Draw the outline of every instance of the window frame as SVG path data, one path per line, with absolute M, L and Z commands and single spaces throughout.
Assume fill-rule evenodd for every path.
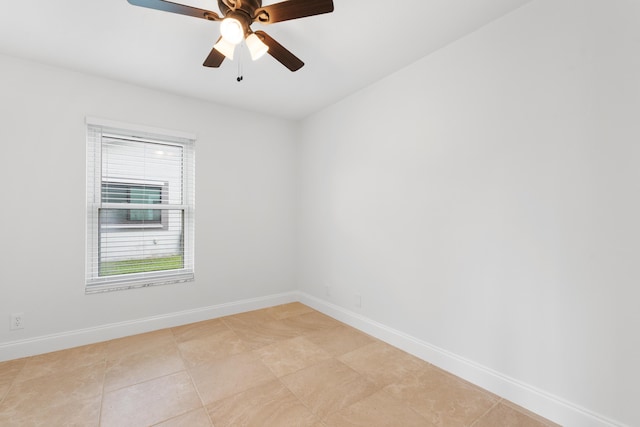
M 176 283 L 195 281 L 195 146 L 196 136 L 190 133 L 118 122 L 91 117 L 86 117 L 87 163 L 87 198 L 85 292 L 87 294 Z M 182 211 L 182 224 L 180 239 L 182 262 L 182 268 L 175 268 L 137 273 L 101 275 L 100 259 L 101 232 L 118 233 L 133 231 L 155 231 L 166 230 L 168 212 Z M 168 182 L 149 179 L 135 179 L 127 177 L 103 177 L 102 168 L 102 148 L 103 138 L 118 138 L 126 141 L 170 145 L 182 148 L 180 193 L 181 201 L 170 203 L 168 195 Z M 130 224 L 103 228 L 100 222 L 100 209 L 121 209 L 130 203 L 112 203 L 104 202 L 102 196 L 103 182 L 112 184 L 162 186 L 161 203 L 133 203 L 125 209 L 157 210 L 161 211 L 161 222 L 153 224 Z

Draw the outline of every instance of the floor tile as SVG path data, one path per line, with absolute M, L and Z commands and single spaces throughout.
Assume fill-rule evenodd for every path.
M 209 416 L 204 408 L 200 408 L 158 424 L 156 424 L 155 427 L 214 427 L 210 420 Z
M 273 320 L 268 314 L 266 318 L 272 320 L 261 320 L 247 321 L 244 319 L 238 321 L 235 317 L 232 319 L 224 319 L 225 323 L 240 337 L 247 346 L 253 349 L 257 349 L 287 339 L 294 338 L 300 335 L 300 330 L 294 326 L 286 325 L 285 320 Z M 262 316 L 256 318 L 258 319 L 262 317 Z
M 189 370 L 203 402 L 205 405 L 276 379 L 274 375 L 254 353 L 246 352 L 208 363 Z
M 107 370 L 105 376 L 105 390 L 109 391 L 132 385 L 180 371 L 186 369 L 177 347 L 174 343 L 170 343 L 163 346 L 152 348 L 137 352 L 128 354 L 116 359 L 107 361 Z
M 80 367 L 91 365 L 102 362 L 106 359 L 106 343 L 98 343 L 44 354 L 31 357 L 27 359 L 25 366 L 17 378 L 17 381 L 24 381 L 30 379 L 57 373 L 74 370 Z
M 327 427 L 408 427 L 433 427 L 430 423 L 403 402 L 383 391 L 380 391 L 372 395 L 327 418 L 324 422 Z
M 42 376 L 14 383 L 0 405 L 0 414 L 16 418 L 35 412 L 45 412 L 74 401 L 86 400 L 98 396 L 102 393 L 105 366 L 105 362 L 93 365 L 85 366 L 72 371 L 64 371 L 57 374 Z
M 344 364 L 334 359 L 330 359 L 281 378 L 281 382 L 289 389 L 317 416 L 322 419 L 378 391 L 378 387 Z
M 67 399 L 63 402 L 53 407 L 49 406 L 40 406 L 31 410 L 15 412 L 0 409 L 0 425 L 5 426 L 18 426 L 22 427 L 31 426 L 57 426 L 80 427 L 98 427 L 101 407 L 101 395 L 97 395 L 93 397 L 85 399 Z
M 289 374 L 306 367 L 330 358 L 331 355 L 304 337 L 297 337 L 291 339 L 278 342 L 255 351 L 260 357 L 264 364 L 269 367 L 274 374 L 278 377 Z
M 316 331 L 334 328 L 341 325 L 341 323 L 330 317 L 318 312 L 312 312 L 289 317 L 281 320 L 284 324 L 298 331 L 298 334 L 307 334 Z
M 333 328 L 321 330 L 305 335 L 305 337 L 319 346 L 329 353 L 335 356 L 339 356 L 352 351 L 376 341 L 375 339 L 348 326 L 341 325 Z
M 202 335 L 198 338 L 182 342 L 179 345 L 180 352 L 188 368 L 195 367 L 212 361 L 248 351 L 249 347 L 244 342 L 235 332 L 225 327 L 225 329 L 208 335 Z
M 513 426 L 524 427 L 548 427 L 556 424 L 548 422 L 540 417 L 523 410 L 516 409 L 515 405 L 502 401 L 496 405 L 487 413 L 474 423 L 472 427 L 509 427 Z
M 0 362 L 0 383 L 13 381 L 25 365 L 28 359 L 29 358 L 23 358 L 2 362 Z
M 386 387 L 385 390 L 405 402 L 434 425 L 441 426 L 461 427 L 470 425 L 477 419 L 484 414 L 498 402 L 499 398 L 487 392 L 433 366 L 427 367 L 404 377 L 400 380 Z
M 277 381 L 272 381 L 261 386 L 249 389 L 241 393 L 213 403 L 206 407 L 215 427 L 266 427 L 283 426 L 292 427 L 296 426 L 303 427 L 312 427 L 317 421 L 311 412 L 288 390 Z
M 170 329 L 160 330 L 121 338 L 113 340 L 107 342 L 107 357 L 112 360 L 133 354 L 133 353 L 145 351 L 155 348 L 175 343 L 175 339 L 173 334 Z
M 406 375 L 412 372 L 422 369 L 429 364 L 405 352 L 379 341 L 374 342 L 339 357 L 340 360 L 380 386 L 385 386 L 393 382 L 401 379 Z
M 8 391 L 12 383 L 16 378 L 27 362 L 27 358 L 23 358 L 21 359 L 12 360 L 4 362 L 0 362 L 0 403 Z
M 277 320 L 281 320 L 290 317 L 315 312 L 312 308 L 298 302 L 292 302 L 294 303 L 285 304 L 269 308 L 267 312 Z
M 228 326 L 233 328 L 238 327 L 244 327 L 251 326 L 275 320 L 277 320 L 271 313 L 271 308 L 270 308 L 246 312 L 228 316 L 221 318 L 221 320 Z
M 104 394 L 101 421 L 101 427 L 135 427 L 155 424 L 201 407 L 201 402 L 189 376 L 185 371 L 174 374 L 106 393 Z
M 214 319 L 212 320 L 204 321 L 195 323 L 172 328 L 171 330 L 177 342 L 180 343 L 192 340 L 205 338 L 213 334 L 230 331 L 221 319 Z

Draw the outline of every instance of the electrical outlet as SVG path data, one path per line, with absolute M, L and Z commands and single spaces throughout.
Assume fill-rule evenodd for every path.
M 331 295 L 331 290 L 329 285 L 325 285 L 325 296 L 330 297 Z
M 361 294 L 355 294 L 354 302 L 356 307 L 361 308 L 362 306 L 362 298 Z
M 13 330 L 23 329 L 24 327 L 23 320 L 24 314 L 22 313 L 15 313 L 11 314 L 11 320 L 10 329 Z

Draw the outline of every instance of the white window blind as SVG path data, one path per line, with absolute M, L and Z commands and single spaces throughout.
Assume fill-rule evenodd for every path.
M 194 150 L 195 138 L 178 133 L 116 124 L 95 119 L 87 119 L 87 234 L 86 293 L 190 281 L 194 279 L 195 155 Z

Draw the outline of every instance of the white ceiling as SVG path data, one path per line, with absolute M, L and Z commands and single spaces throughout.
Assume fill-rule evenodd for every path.
M 0 22 L 0 53 L 11 55 L 214 102 L 291 119 L 303 118 L 392 73 L 527 3 L 532 0 L 334 0 L 335 12 L 327 14 L 269 25 L 252 24 L 254 30 L 263 29 L 307 64 L 299 71 L 292 73 L 268 55 L 253 63 L 246 53 L 242 62 L 244 81 L 236 82 L 239 61 L 225 61 L 219 69 L 205 68 L 202 64 L 219 35 L 219 23 L 130 5 L 126 0 L 13 0 L 4 2 Z M 218 12 L 217 0 L 173 0 L 178 2 Z M 278 1 L 265 0 L 264 6 Z

